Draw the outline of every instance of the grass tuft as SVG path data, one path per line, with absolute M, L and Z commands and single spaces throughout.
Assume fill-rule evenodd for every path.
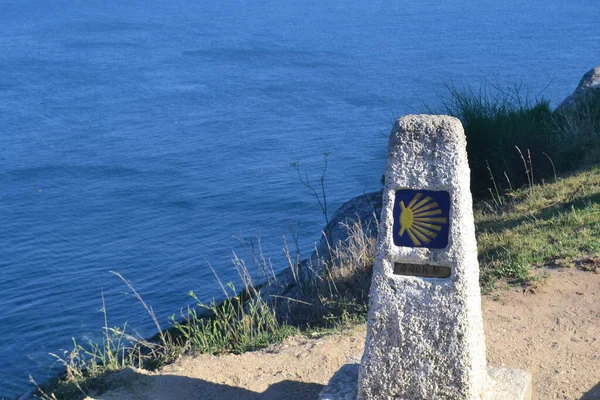
M 569 172 L 600 161 L 600 94 L 590 95 L 585 102 L 580 102 L 577 107 L 564 112 L 553 113 L 547 100 L 530 97 L 521 86 L 502 88 L 498 86 L 487 85 L 476 91 L 469 87 L 461 88 L 448 85 L 448 97 L 442 99 L 440 109 L 435 111 L 457 117 L 462 122 L 467 140 L 467 150 L 471 174 L 471 190 L 476 197 L 483 197 L 491 192 L 497 199 L 497 194 L 513 188 L 530 187 L 536 182 L 550 179 L 558 174 Z
M 337 329 L 349 324 L 365 321 L 367 312 L 368 299 L 374 255 L 375 239 L 369 235 L 370 228 L 363 229 L 360 220 L 352 223 L 343 224 L 347 232 L 347 239 L 334 245 L 328 244 L 328 250 L 325 256 L 312 257 L 305 262 L 299 262 L 300 256 L 291 259 L 287 251 L 288 262 L 292 271 L 303 271 L 294 273 L 297 290 L 294 301 L 288 303 L 287 317 L 292 324 L 301 327 Z
M 172 316 L 172 325 L 184 338 L 186 349 L 210 354 L 231 353 L 240 353 L 265 347 L 270 344 L 278 342 L 297 331 L 292 327 L 280 324 L 274 311 L 259 295 L 246 300 L 242 295 L 231 297 L 219 304 L 213 301 L 209 304 L 202 303 L 194 293 L 190 291 L 190 296 L 194 298 L 198 307 L 207 311 L 210 316 L 201 316 L 195 308 L 189 308 L 183 322 L 178 322 Z
M 251 253 L 249 263 L 234 253 L 233 262 L 244 288 L 239 292 L 233 283 L 224 284 L 213 270 L 225 297 L 221 302 L 204 303 L 193 291 L 189 293 L 196 305 L 188 307 L 180 322 L 172 315 L 170 329 L 163 330 L 152 309 L 127 279 L 113 271 L 135 296 L 158 329 L 158 333 L 151 339 L 144 339 L 127 333 L 127 327 L 109 327 L 103 294 L 104 334 L 102 342 L 82 345 L 73 340 L 73 348 L 62 355 L 52 354 L 64 368 L 64 373 L 48 384 L 38 388 L 38 395 L 45 399 L 81 399 L 87 396 L 98 396 L 108 389 L 107 378 L 113 373 L 127 367 L 154 369 L 173 361 L 182 354 L 190 351 L 214 354 L 243 352 L 262 348 L 299 332 L 312 336 L 330 333 L 350 324 L 365 321 L 373 256 L 374 239 L 362 231 L 360 221 L 347 226 L 348 238 L 336 247 L 330 247 L 327 259 L 314 258 L 314 268 L 289 260 L 295 290 L 286 297 L 262 294 L 272 284 L 281 287 L 290 282 L 279 282 L 269 259 L 265 257 L 260 246 L 241 240 L 242 246 Z M 254 285 L 256 275 L 268 283 L 263 286 Z M 282 304 L 287 304 L 287 312 L 283 312 Z M 289 255 L 287 246 L 283 251 Z

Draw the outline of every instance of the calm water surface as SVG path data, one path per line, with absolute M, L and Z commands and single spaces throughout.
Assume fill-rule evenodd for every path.
M 503 85 L 524 82 L 534 95 L 542 91 L 555 104 L 572 91 L 582 74 L 600 62 L 600 31 L 597 0 L 528 0 L 505 5 L 497 1 L 464 2 L 460 0 L 396 2 L 372 1 L 240 1 L 210 2 L 158 1 L 0 1 L 0 327 L 0 397 L 12 397 L 29 388 L 28 374 L 43 382 L 52 373 L 50 352 L 60 354 L 71 346 L 71 336 L 80 342 L 102 338 L 101 293 L 103 289 L 111 326 L 127 322 L 143 336 L 155 330 L 149 318 L 110 270 L 121 272 L 151 304 L 166 327 L 168 316 L 190 303 L 189 289 L 207 300 L 220 293 L 207 263 L 211 262 L 223 280 L 236 279 L 231 263 L 232 250 L 241 250 L 236 237 L 261 237 L 264 251 L 278 269 L 284 268 L 281 247 L 291 225 L 298 232 L 303 250 L 307 255 L 324 222 L 317 205 L 300 183 L 289 163 L 298 159 L 303 170 L 316 180 L 322 169 L 322 153 L 330 153 L 326 182 L 331 208 L 363 192 L 377 189 L 384 166 L 386 139 L 394 117 L 423 109 L 422 104 L 436 105 L 447 82 L 470 83 L 476 88 L 487 80 Z

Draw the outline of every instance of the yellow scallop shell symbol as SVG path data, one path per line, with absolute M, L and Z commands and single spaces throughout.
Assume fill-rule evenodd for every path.
M 401 209 L 400 214 L 400 228 L 399 237 L 406 232 L 415 246 L 420 246 L 429 242 L 437 237 L 443 225 L 448 223 L 448 219 L 442 215 L 443 213 L 438 204 L 432 198 L 428 196 L 424 198 L 422 193 L 417 193 L 406 207 L 404 201 L 400 202 Z

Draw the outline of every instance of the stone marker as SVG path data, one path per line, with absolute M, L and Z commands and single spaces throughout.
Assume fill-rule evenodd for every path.
M 487 369 L 479 283 L 479 272 L 470 187 L 470 172 L 467 161 L 465 136 L 460 121 L 449 116 L 409 115 L 399 119 L 390 136 L 382 211 L 371 287 L 366 345 L 360 367 L 345 367 L 345 373 L 335 376 L 319 398 L 323 400 L 359 399 L 366 400 L 397 399 L 491 399 L 518 400 L 531 398 L 531 376 L 522 370 Z M 358 391 L 348 395 L 348 387 Z M 343 394 L 335 388 L 345 387 Z

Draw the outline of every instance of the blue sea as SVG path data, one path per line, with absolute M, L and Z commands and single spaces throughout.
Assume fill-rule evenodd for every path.
M 42 383 L 60 366 L 49 353 L 62 355 L 76 343 L 102 339 L 102 292 L 111 327 L 124 324 L 144 337 L 156 332 L 150 318 L 111 270 L 121 273 L 153 308 L 164 328 L 170 316 L 191 304 L 190 289 L 206 301 L 221 295 L 209 262 L 224 281 L 237 280 L 231 261 L 234 252 L 248 257 L 239 239 L 261 246 L 277 271 L 285 268 L 282 246 L 296 232 L 303 256 L 308 256 L 324 225 L 324 215 L 289 163 L 298 160 L 302 174 L 317 184 L 326 160 L 325 185 L 330 213 L 349 198 L 379 188 L 386 157 L 387 136 L 396 117 L 437 106 L 447 93 L 446 83 L 471 86 L 524 84 L 532 96 L 541 94 L 556 105 L 573 90 L 583 73 L 600 63 L 600 30 L 598 0 L 524 0 L 519 2 L 440 0 L 398 1 L 180 1 L 0 0 L 0 329 L 0 397 L 11 398 L 31 388 L 28 375 Z

